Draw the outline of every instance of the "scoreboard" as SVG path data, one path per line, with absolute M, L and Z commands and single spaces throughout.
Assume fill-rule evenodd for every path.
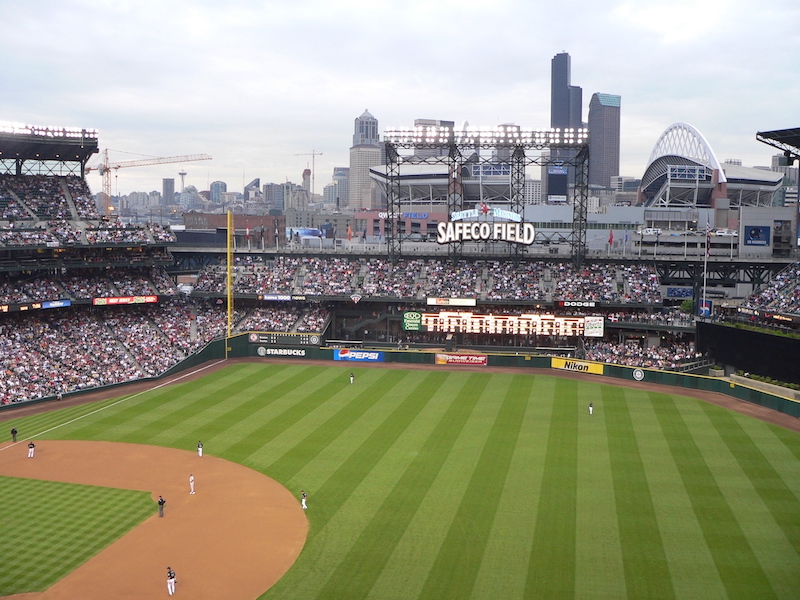
M 451 333 L 552 336 L 572 337 L 579 336 L 602 336 L 602 317 L 567 316 L 558 316 L 547 314 L 524 313 L 519 315 L 478 314 L 467 311 L 442 311 L 430 313 L 404 313 L 404 323 L 415 324 L 415 330 L 432 332 Z

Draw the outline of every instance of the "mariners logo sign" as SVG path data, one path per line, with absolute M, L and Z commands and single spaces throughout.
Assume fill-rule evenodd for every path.
M 523 223 L 520 215 L 504 209 L 492 208 L 481 201 L 478 208 L 464 211 L 455 212 L 451 214 L 451 221 L 439 223 L 437 227 L 437 243 L 443 244 L 466 241 L 499 241 L 529 245 L 533 243 L 535 236 L 535 229 L 532 223 Z M 465 219 L 480 219 L 492 218 L 492 221 L 486 220 L 481 221 Z M 504 219 L 498 222 L 493 219 Z

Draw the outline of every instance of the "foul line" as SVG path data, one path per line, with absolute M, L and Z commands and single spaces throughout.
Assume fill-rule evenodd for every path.
M 197 369 L 165 382 L 159 384 L 151 388 L 123 398 L 118 401 L 95 410 L 65 422 L 33 435 L 28 436 L 24 436 L 26 441 L 32 439 L 37 438 L 45 434 L 64 426 L 75 422 L 81 419 L 95 414 L 142 395 L 153 391 L 165 386 L 173 384 L 184 378 L 198 373 L 208 368 L 211 368 L 226 361 L 223 359 Z M 0 452 L 23 442 L 19 441 L 0 448 Z

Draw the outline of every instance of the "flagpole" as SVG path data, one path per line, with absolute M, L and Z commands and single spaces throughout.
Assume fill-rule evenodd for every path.
M 706 296 L 707 274 L 707 263 L 710 252 L 710 225 L 707 220 L 706 231 L 706 249 L 704 258 L 703 281 L 703 287 L 701 309 L 700 314 L 702 315 L 706 308 Z M 710 309 L 708 315 L 710 318 Z

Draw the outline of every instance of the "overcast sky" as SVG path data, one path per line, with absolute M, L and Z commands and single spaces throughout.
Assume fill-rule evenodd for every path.
M 0 121 L 99 129 L 100 149 L 108 149 L 111 161 L 205 153 L 214 156 L 211 161 L 119 169 L 111 193 L 161 190 L 161 179 L 187 171 L 186 183 L 205 191 L 212 180 L 226 181 L 229 191 L 242 191 L 243 182 L 299 182 L 315 151 L 315 191 L 329 183 L 334 166 L 348 166 L 354 119 L 367 109 L 378 119 L 380 129 L 411 126 L 416 118 L 445 119 L 480 127 L 512 122 L 530 128 L 549 128 L 550 60 L 564 50 L 572 56 L 572 84 L 583 87 L 583 121 L 593 92 L 621 95 L 621 174 L 640 178 L 657 137 L 673 122 L 688 122 L 704 134 L 720 160 L 739 157 L 745 166 L 768 165 L 773 149 L 755 140 L 755 132 L 800 126 L 800 3 L 795 0 L 742 1 L 704 0 L 563 1 L 507 0 L 355 0 L 189 1 L 157 0 L 0 0 Z M 98 175 L 87 177 L 94 192 L 102 189 Z

